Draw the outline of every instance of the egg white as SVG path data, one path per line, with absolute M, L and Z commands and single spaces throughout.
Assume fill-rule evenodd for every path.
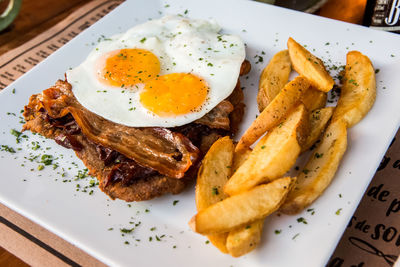
M 134 27 L 122 34 L 116 35 L 99 43 L 97 47 L 93 49 L 84 62 L 71 70 L 67 71 L 67 78 L 72 87 L 72 91 L 79 102 L 87 109 L 113 122 L 134 127 L 150 127 L 154 126 L 171 127 L 187 124 L 202 117 L 231 94 L 237 82 L 241 65 L 245 57 L 245 46 L 240 37 L 233 35 L 222 35 L 218 33 L 221 29 L 215 21 L 197 20 L 184 18 L 177 16 L 167 16 L 157 20 L 152 20 Z M 183 115 L 167 117 L 161 117 L 153 113 L 140 104 L 140 93 L 144 86 L 139 84 L 131 89 L 108 86 L 100 82 L 97 77 L 98 59 L 109 52 L 126 48 L 136 48 L 149 50 L 158 57 L 161 67 L 160 75 L 172 73 L 191 73 L 204 79 L 210 87 L 206 102 L 202 106 L 200 110 Z

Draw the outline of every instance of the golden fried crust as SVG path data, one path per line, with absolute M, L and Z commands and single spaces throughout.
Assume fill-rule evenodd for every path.
M 177 194 L 181 192 L 185 187 L 187 182 L 186 179 L 179 179 L 167 177 L 162 175 L 158 175 L 146 178 L 141 178 L 134 181 L 128 186 L 122 184 L 121 182 L 109 183 L 105 186 L 105 182 L 112 167 L 105 167 L 103 162 L 97 156 L 96 145 L 88 141 L 85 136 L 81 135 L 77 138 L 83 145 L 83 149 L 75 154 L 83 161 L 84 165 L 88 168 L 91 175 L 96 176 L 99 181 L 99 188 L 113 199 L 118 198 L 128 202 L 135 201 L 142 201 L 151 199 L 168 193 Z
M 111 167 L 106 167 L 103 161 L 98 158 L 98 153 L 96 150 L 96 145 L 88 140 L 82 133 L 75 135 L 75 136 L 82 145 L 83 149 L 79 151 L 75 151 L 75 153 L 83 162 L 88 169 L 90 175 L 95 176 L 99 181 L 101 190 L 113 199 L 118 198 L 129 202 L 134 201 L 142 201 L 151 199 L 168 193 L 177 194 L 183 190 L 188 182 L 188 179 L 177 179 L 159 175 L 153 176 L 148 178 L 138 179 L 128 186 L 124 185 L 120 182 L 110 183 L 106 186 L 104 185 Z M 35 111 L 34 107 L 38 102 L 39 95 L 32 95 L 29 103 L 25 108 L 24 116 L 28 122 L 23 127 L 24 130 L 29 130 L 42 135 L 47 138 L 53 139 L 63 132 L 59 129 L 54 127 L 47 121 L 44 114 Z
M 171 178 L 164 176 L 158 175 L 136 180 L 129 186 L 121 186 L 120 183 L 110 184 L 105 187 L 101 182 L 99 186 L 102 191 L 108 195 L 113 199 L 117 198 L 122 199 L 128 202 L 135 201 L 139 201 L 151 199 L 168 193 L 177 194 L 179 193 L 186 187 L 187 181 L 186 179 L 179 179 Z

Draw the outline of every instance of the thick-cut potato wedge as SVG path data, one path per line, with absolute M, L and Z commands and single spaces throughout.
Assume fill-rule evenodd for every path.
M 327 93 L 320 91 L 316 89 L 311 86 L 302 96 L 300 100 L 305 106 L 309 111 L 314 111 L 315 109 L 319 109 L 325 107 L 327 99 Z
M 283 118 L 295 107 L 296 107 L 300 100 L 302 94 L 307 91 L 310 86 L 309 82 L 304 76 L 299 76 L 287 84 L 265 109 L 260 114 L 256 119 L 246 131 L 239 141 L 238 145 L 236 147 L 236 151 L 244 151 L 249 147 L 267 131 L 278 125 Z
M 267 216 L 277 210 L 283 202 L 295 179 L 296 178 L 286 177 L 284 178 L 278 179 L 268 184 L 264 184 L 242 193 L 225 199 L 201 211 L 190 220 L 189 224 L 194 231 L 203 234 L 209 234 L 222 233 L 233 230 L 238 227 L 245 225 Z
M 339 120 L 330 124 L 325 132 L 321 143 L 311 157 L 299 176 L 292 191 L 288 195 L 287 199 L 280 209 L 283 213 L 290 214 L 298 213 L 308 206 L 319 197 L 331 182 L 337 170 L 339 164 L 347 148 L 347 135 L 346 122 Z
M 309 79 L 312 85 L 317 89 L 324 92 L 328 92 L 332 89 L 334 85 L 334 81 L 327 71 L 321 59 L 313 55 L 305 48 L 290 37 L 288 40 L 287 44 L 292 65 L 295 71 Z
M 235 257 L 239 257 L 250 252 L 257 246 L 260 241 L 263 227 L 264 218 L 256 221 L 248 225 L 239 228 L 229 232 L 228 236 L 226 240 L 226 247 L 229 254 Z M 245 161 L 248 158 L 252 151 L 253 150 L 249 149 L 243 152 L 235 152 L 233 157 L 232 172 L 236 171 Z
M 237 229 L 230 231 L 226 241 L 226 246 L 229 254 L 235 257 L 239 257 L 243 255 L 248 253 L 257 247 L 260 242 L 262 232 L 264 223 L 264 219 L 260 219 L 248 225 L 242 226 Z
M 233 156 L 232 171 L 233 172 L 235 172 L 247 159 L 250 155 L 252 151 L 252 149 L 251 148 L 245 149 L 247 150 L 237 152 L 235 151 Z
M 227 197 L 223 191 L 223 187 L 227 181 L 231 174 L 231 168 L 234 149 L 234 145 L 232 141 L 229 137 L 223 137 L 215 142 L 211 147 L 204 158 L 198 173 L 195 195 L 197 210 L 200 211 L 226 198 Z M 227 253 L 226 240 L 229 233 L 221 233 L 207 236 L 210 242 L 222 252 Z
M 198 211 L 202 210 L 217 202 L 222 200 L 227 197 L 223 191 L 223 188 L 231 174 L 231 169 L 233 157 L 234 147 L 232 140 L 228 137 L 224 137 L 217 140 L 211 147 L 203 159 L 202 164 L 198 172 L 195 194 L 196 204 Z
M 291 63 L 289 55 L 288 50 L 284 50 L 275 54 L 272 58 L 269 63 L 264 69 L 260 77 L 259 85 L 259 89 L 257 97 L 257 100 L 259 111 L 262 112 L 281 90 L 285 85 L 288 81 L 291 70 Z
M 226 246 L 227 242 L 227 238 L 229 234 L 229 232 L 224 232 L 226 233 L 211 234 L 207 235 L 208 240 L 220 251 L 225 254 L 229 253 L 229 252 Z
M 347 127 L 351 127 L 360 121 L 368 112 L 374 104 L 376 96 L 376 88 L 375 71 L 371 62 L 368 57 L 357 51 L 352 51 L 347 54 L 347 59 L 344 77 L 344 82 L 339 100 L 332 119 L 334 121 L 343 118 L 347 123 Z
M 334 107 L 325 107 L 327 108 L 318 109 L 314 110 L 310 115 L 310 132 L 305 142 L 302 147 L 301 152 L 303 152 L 309 149 L 318 139 L 321 135 L 325 128 L 334 111 Z
M 309 114 L 302 103 L 288 116 L 288 118 L 269 132 L 259 141 L 247 160 L 245 161 L 227 182 L 224 188 L 225 193 L 231 196 L 246 191 L 259 184 L 264 182 L 268 182 L 281 177 L 289 170 L 296 161 L 301 149 L 301 145 L 307 137 L 309 132 Z

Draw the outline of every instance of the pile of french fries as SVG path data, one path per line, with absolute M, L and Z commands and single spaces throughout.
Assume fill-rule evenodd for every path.
M 288 49 L 276 54 L 261 74 L 257 102 L 261 113 L 243 135 L 236 146 L 229 137 L 222 138 L 215 142 L 204 158 L 198 174 L 196 189 L 196 203 L 198 212 L 189 223 L 193 231 L 205 235 L 221 251 L 237 257 L 252 251 L 260 241 L 265 217 L 278 210 L 283 213 L 292 214 L 300 212 L 316 200 L 330 184 L 336 172 L 347 147 L 347 128 L 351 127 L 361 120 L 371 108 L 375 100 L 376 94 L 375 71 L 369 58 L 357 51 L 348 52 L 341 90 L 341 94 L 336 107 L 326 107 L 327 92 L 331 90 L 335 83 L 321 60 L 312 54 L 290 37 L 287 44 Z M 303 169 L 299 171 L 297 177 L 285 177 L 286 173 L 292 168 L 300 154 L 312 147 L 320 139 Z M 289 76 L 293 69 L 300 75 L 288 82 Z M 253 149 L 249 148 L 258 140 Z

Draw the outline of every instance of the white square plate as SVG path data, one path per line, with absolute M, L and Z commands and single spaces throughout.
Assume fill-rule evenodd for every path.
M 240 0 L 203 0 L 133 1 L 126 2 L 56 52 L 43 62 L 0 93 L 0 144 L 12 146 L 18 153 L 0 152 L 0 202 L 53 232 L 109 265 L 140 266 L 324 266 L 333 251 L 400 123 L 400 36 L 255 2 Z M 239 259 L 235 259 L 218 251 L 201 236 L 190 231 L 187 222 L 195 214 L 194 187 L 177 196 L 165 196 L 151 201 L 128 204 L 122 201 L 111 201 L 97 189 L 90 187 L 83 193 L 85 185 L 89 184 L 90 178 L 74 180 L 78 170 L 83 168 L 72 152 L 57 145 L 52 141 L 28 134 L 29 140 L 22 138 L 19 144 L 15 144 L 15 137 L 10 134 L 10 129 L 21 129 L 18 116 L 31 95 L 49 87 L 70 67 L 78 65 L 86 56 L 101 35 L 110 36 L 153 18 L 157 18 L 165 14 L 183 14 L 186 9 L 190 18 L 215 18 L 227 33 L 239 34 L 247 44 L 247 58 L 251 60 L 253 68 L 248 79 L 242 79 L 246 97 L 247 110 L 241 132 L 248 127 L 257 114 L 256 97 L 258 78 L 262 69 L 274 53 L 285 48 L 288 37 L 293 37 L 331 65 L 344 65 L 346 53 L 351 50 L 358 50 L 369 56 L 379 72 L 377 76 L 377 100 L 370 113 L 358 124 L 349 131 L 349 146 L 336 177 L 329 188 L 312 206 L 316 214 L 305 211 L 297 216 L 270 216 L 266 221 L 261 245 L 255 251 Z M 39 158 L 31 158 L 45 153 L 58 157 L 59 168 L 53 170 L 49 165 L 42 171 L 37 170 Z M 132 232 L 122 235 L 120 228 L 131 228 L 141 222 Z M 32 141 L 39 141 L 39 150 L 32 150 Z M 296 222 L 298 217 L 304 217 L 309 224 Z M 256 64 L 261 59 L 255 55 L 262 55 L 264 62 Z M 281 234 L 275 234 L 275 230 L 281 230 Z M 335 214 L 341 208 L 340 215 Z

